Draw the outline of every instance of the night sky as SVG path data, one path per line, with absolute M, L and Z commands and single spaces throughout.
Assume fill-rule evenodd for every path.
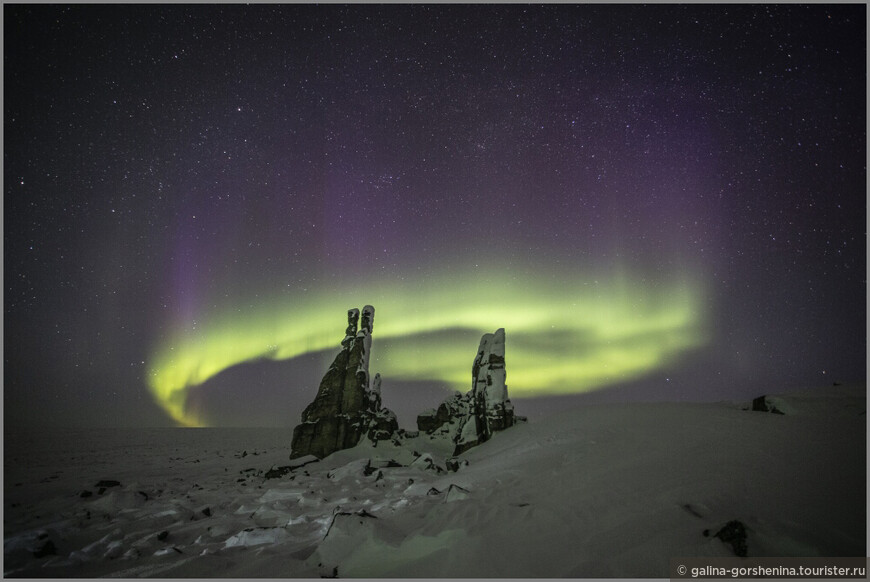
M 7 426 L 295 425 L 343 338 L 348 307 L 376 306 L 371 371 L 382 373 L 384 403 L 398 412 L 401 426 L 413 428 L 413 414 L 438 403 L 452 388 L 466 391 L 480 335 L 505 327 L 508 389 L 519 413 L 534 416 L 562 406 L 609 400 L 729 400 L 866 378 L 866 5 L 675 6 L 581 5 L 506 6 L 284 5 L 46 6 L 4 4 L 4 419 Z

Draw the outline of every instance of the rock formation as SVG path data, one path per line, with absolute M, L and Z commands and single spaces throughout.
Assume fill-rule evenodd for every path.
M 356 446 L 363 436 L 375 441 L 388 438 L 399 428 L 394 412 L 381 407 L 380 384 L 380 374 L 376 375 L 370 386 L 369 365 L 373 326 L 374 310 L 373 306 L 364 306 L 360 322 L 360 311 L 356 308 L 348 310 L 348 325 L 345 336 L 341 343 L 342 348 L 323 378 L 314 401 L 306 407 L 302 414 L 302 423 L 294 427 L 290 459 L 312 454 L 321 459 L 336 451 Z
M 426 411 L 417 417 L 418 430 L 431 435 L 437 431 L 441 434 L 449 434 L 456 446 L 454 455 L 460 454 L 466 450 L 489 439 L 495 431 L 503 430 L 515 424 L 517 419 L 507 393 L 505 362 L 505 333 L 503 328 L 492 334 L 485 334 L 482 338 L 472 366 L 472 388 L 464 396 L 458 392 L 441 403 L 437 409 Z
M 713 536 L 718 538 L 723 542 L 730 545 L 735 555 L 739 557 L 747 557 L 747 529 L 743 523 L 737 520 L 731 520 Z
M 776 405 L 770 397 L 764 395 L 753 399 L 752 406 L 752 411 L 770 412 L 771 413 L 783 415 L 784 414 Z

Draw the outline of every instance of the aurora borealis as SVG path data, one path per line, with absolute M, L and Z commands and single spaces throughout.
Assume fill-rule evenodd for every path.
M 376 284 L 348 293 L 317 292 L 311 299 L 264 305 L 243 316 L 213 317 L 214 325 L 183 333 L 155 356 L 150 382 L 156 399 L 174 419 L 185 425 L 201 425 L 207 421 L 193 417 L 185 409 L 187 387 L 198 385 L 232 365 L 258 358 L 287 359 L 307 352 L 335 348 L 336 334 L 324 333 L 331 328 L 340 329 L 341 315 L 333 306 L 352 301 L 355 296 L 375 297 L 388 308 L 376 318 L 378 349 L 375 353 L 377 370 L 392 380 L 437 380 L 464 392 L 468 383 L 468 348 L 491 321 L 508 321 L 511 329 L 511 392 L 517 396 L 588 391 L 654 371 L 685 351 L 705 343 L 699 298 L 695 289 L 681 285 L 658 288 L 627 281 L 585 283 L 581 277 L 569 280 L 551 279 L 543 285 L 532 280 L 518 281 L 497 272 L 490 275 L 464 273 L 435 279 L 435 289 L 418 282 Z M 559 358 L 567 348 L 577 352 L 571 358 Z
M 549 402 L 619 399 L 736 400 L 785 389 L 864 379 L 866 368 L 866 11 L 863 5 L 678 6 L 588 5 L 251 5 L 58 6 L 4 5 L 4 200 L 5 311 L 4 396 L 6 423 L 144 426 L 266 423 L 292 427 L 340 344 L 348 307 L 376 306 L 372 368 L 384 377 L 384 402 L 395 409 L 423 409 L 414 398 L 468 388 L 471 362 L 481 334 L 506 328 L 508 387 L 521 415 Z M 271 364 L 285 362 L 278 380 Z

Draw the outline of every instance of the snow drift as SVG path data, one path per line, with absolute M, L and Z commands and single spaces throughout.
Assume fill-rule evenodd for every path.
M 666 403 L 587 406 L 516 426 L 453 459 L 453 443 L 434 434 L 358 445 L 318 461 L 309 456 L 288 463 L 290 431 L 273 429 L 80 430 L 5 434 L 4 574 L 8 576 L 71 577 L 115 576 L 208 577 L 666 577 L 671 556 L 729 556 L 736 547 L 713 535 L 731 522 L 742 523 L 747 556 L 864 556 L 866 549 L 866 439 L 865 386 L 820 389 L 769 398 L 783 414 L 753 411 L 750 403 Z

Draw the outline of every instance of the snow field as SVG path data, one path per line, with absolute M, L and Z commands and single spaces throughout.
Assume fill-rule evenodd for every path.
M 290 429 L 189 429 L 86 431 L 5 435 L 4 572 L 7 576 L 316 577 L 667 577 L 670 556 L 733 556 L 731 547 L 713 535 L 729 521 L 738 520 L 746 526 L 748 555 L 864 555 L 866 550 L 866 438 L 865 387 L 835 387 L 775 397 L 783 415 L 745 410 L 749 404 L 715 403 L 624 404 L 587 406 L 515 426 L 463 454 L 457 471 L 445 469 L 453 445 L 424 435 L 394 443 L 363 444 L 266 479 L 269 469 L 289 466 Z M 118 480 L 121 486 L 95 488 L 100 480 Z

